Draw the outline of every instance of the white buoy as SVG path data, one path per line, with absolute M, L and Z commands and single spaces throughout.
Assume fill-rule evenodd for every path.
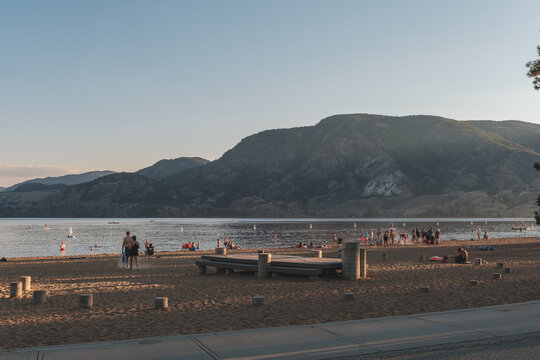
M 180 229 L 181 232 L 185 231 L 184 230 L 183 226 L 181 226 Z
M 354 227 L 356 230 L 357 226 L 356 221 L 354 224 Z
M 253 225 L 253 230 L 256 231 L 256 225 Z
M 313 228 L 312 224 L 309 224 L 309 228 L 312 229 Z

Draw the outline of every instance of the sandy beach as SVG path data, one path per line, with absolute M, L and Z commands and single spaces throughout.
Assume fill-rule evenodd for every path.
M 448 241 L 436 246 L 402 246 L 386 249 L 369 247 L 368 252 L 368 278 L 355 281 L 342 280 L 338 277 L 325 277 L 318 280 L 286 276 L 260 280 L 248 273 L 220 274 L 211 273 L 200 277 L 195 262 L 203 253 L 159 253 L 160 258 L 140 256 L 140 271 L 121 269 L 119 255 L 98 255 L 81 258 L 58 257 L 9 259 L 0 263 L 0 349 L 11 349 L 35 346 L 104 341 L 146 337 L 306 324 L 419 313 L 513 303 L 540 299 L 540 239 L 534 238 L 494 239 L 487 241 Z M 47 304 L 33 305 L 32 292 L 25 292 L 22 299 L 9 299 L 9 283 L 24 275 L 32 276 L 32 290 L 47 290 Z M 457 254 L 457 246 L 469 247 L 470 265 L 418 262 L 418 254 L 424 253 L 426 257 Z M 94 308 L 86 310 L 78 308 L 78 294 L 94 293 Z M 169 311 L 154 310 L 153 298 L 162 296 L 169 297 Z M 503 274 L 500 280 L 491 280 L 491 273 L 502 271 L 496 268 L 497 261 L 512 269 L 510 274 Z M 309 255 L 309 249 L 267 249 L 280 254 Z M 258 307 L 251 306 L 251 296 L 265 295 L 266 305 Z M 478 251 L 475 246 L 496 244 L 496 251 Z M 355 300 L 345 302 L 340 299 L 343 292 L 354 292 Z M 324 257 L 338 257 L 337 248 L 324 250 Z M 473 265 L 478 256 L 487 261 L 487 265 Z M 381 251 L 388 251 L 388 262 L 381 262 Z M 480 286 L 469 287 L 468 280 L 480 280 Z M 419 286 L 430 286 L 430 293 L 420 293 Z M 237 250 L 238 253 L 257 250 Z

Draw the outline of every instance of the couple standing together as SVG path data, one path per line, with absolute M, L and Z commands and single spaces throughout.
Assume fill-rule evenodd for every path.
M 138 254 L 140 245 L 137 240 L 135 235 L 131 236 L 129 231 L 127 231 L 126 236 L 123 241 L 122 252 L 123 256 L 122 256 L 124 268 L 127 268 L 129 262 L 129 269 L 132 269 L 133 261 L 135 259 L 136 268 L 139 269 L 138 264 Z

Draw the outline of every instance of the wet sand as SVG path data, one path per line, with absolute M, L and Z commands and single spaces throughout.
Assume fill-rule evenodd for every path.
M 159 253 L 160 258 L 140 256 L 141 270 L 121 269 L 119 255 L 97 255 L 79 259 L 61 257 L 11 259 L 0 264 L 0 349 L 10 349 L 36 346 L 116 340 L 146 337 L 306 324 L 418 313 L 513 303 L 540 299 L 540 238 L 496 239 L 486 241 L 449 241 L 437 246 L 401 246 L 388 249 L 369 247 L 368 252 L 368 278 L 355 281 L 343 280 L 336 276 L 312 280 L 301 277 L 282 277 L 260 280 L 248 273 L 214 274 L 211 268 L 208 275 L 199 276 L 195 261 L 203 253 Z M 9 299 L 9 283 L 24 275 L 32 275 L 32 290 L 47 290 L 47 304 L 33 305 L 31 291 L 24 294 L 22 299 Z M 458 246 L 468 247 L 472 265 L 447 264 L 430 262 L 418 263 L 418 255 L 423 252 L 426 257 L 456 254 Z M 94 309 L 78 309 L 78 294 L 94 293 Z M 169 297 L 169 311 L 154 310 L 153 298 L 162 296 Z M 512 269 L 510 274 L 503 274 L 501 280 L 491 280 L 491 274 L 502 270 L 496 268 L 497 261 Z M 267 249 L 282 254 L 309 255 L 309 249 Z M 251 306 L 251 296 L 266 296 L 265 306 L 256 307 Z M 480 251 L 473 248 L 485 244 L 496 245 L 496 251 Z M 345 302 L 340 299 L 343 292 L 354 292 L 355 300 Z M 337 248 L 323 250 L 325 257 L 338 257 Z M 479 267 L 473 264 L 476 257 L 483 257 L 488 263 Z M 480 280 L 480 286 L 469 287 L 467 282 L 472 279 Z M 381 262 L 381 251 L 388 251 L 388 262 Z M 430 293 L 421 293 L 418 286 L 430 286 Z M 237 250 L 237 254 L 256 250 Z

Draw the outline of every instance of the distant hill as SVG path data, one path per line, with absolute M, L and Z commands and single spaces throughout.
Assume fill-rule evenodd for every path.
M 5 189 L 5 187 L 0 187 L 0 192 L 4 191 Z
M 116 172 L 110 171 L 92 171 L 80 174 L 73 174 L 56 177 L 37 178 L 25 181 L 14 185 L 3 190 L 6 191 L 13 191 L 19 187 L 24 184 L 35 183 L 50 185 L 60 184 L 69 185 L 74 185 L 82 183 L 91 181 L 103 176 L 110 175 Z
M 10 200 L 0 195 L 0 216 L 108 216 L 112 217 L 163 216 L 298 217 L 307 216 L 330 217 L 399 217 L 532 216 L 535 198 L 540 190 L 540 178 L 532 164 L 539 159 L 540 125 L 520 122 L 459 121 L 440 117 L 419 115 L 399 117 L 367 114 L 333 115 L 312 126 L 264 131 L 247 137 L 217 160 L 167 175 L 142 176 L 142 170 L 137 174 L 115 174 L 57 191 L 44 199 L 32 202 L 19 198 Z
M 199 157 L 179 157 L 181 158 L 160 160 L 153 165 L 142 169 L 135 173 L 142 175 L 158 180 L 174 175 L 183 171 L 189 169 L 203 165 L 210 161 Z

